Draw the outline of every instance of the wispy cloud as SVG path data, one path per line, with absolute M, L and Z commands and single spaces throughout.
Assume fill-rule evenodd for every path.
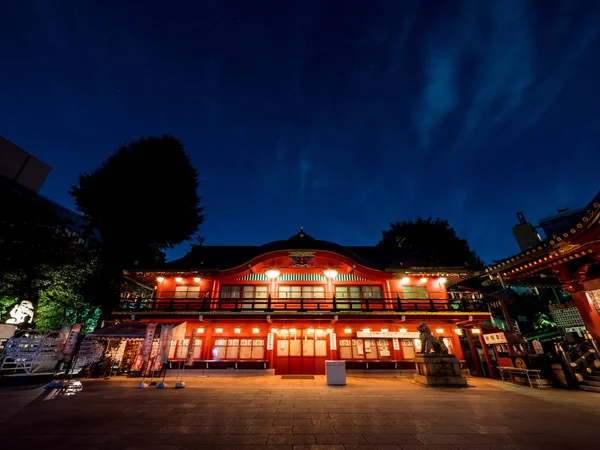
M 430 54 L 427 59 L 427 64 L 426 73 L 427 81 L 417 115 L 416 127 L 417 127 L 421 146 L 426 147 L 430 145 L 432 139 L 432 135 L 439 124 L 457 105 L 457 93 L 455 59 L 452 53 L 435 49 L 431 49 Z

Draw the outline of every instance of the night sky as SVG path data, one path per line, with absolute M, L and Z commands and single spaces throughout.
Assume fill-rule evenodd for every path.
M 231 1 L 223 0 L 165 1 L 21 0 L 0 2 L 0 133 L 53 167 L 41 193 L 66 206 L 74 207 L 68 191 L 82 171 L 89 171 L 121 143 L 144 135 L 171 134 L 182 140 L 200 172 L 207 219 L 201 231 L 207 245 L 253 245 L 290 237 L 303 226 L 311 236 L 348 245 L 375 245 L 389 222 L 430 215 L 446 218 L 487 263 L 519 252 L 511 230 L 519 210 L 534 224 L 560 207 L 585 205 L 599 189 L 600 137 L 600 2 L 586 0 L 410 1 Z M 190 247 L 185 244 L 168 253 L 171 258 L 182 255 Z

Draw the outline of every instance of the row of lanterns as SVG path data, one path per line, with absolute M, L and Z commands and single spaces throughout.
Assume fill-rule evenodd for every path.
M 326 333 L 328 334 L 333 333 L 333 328 L 327 328 L 326 330 L 320 329 L 308 328 L 306 333 L 321 335 Z M 270 333 L 275 333 L 288 334 L 286 333 L 294 334 L 297 332 L 296 328 L 284 329 L 279 330 L 276 328 L 272 328 Z M 478 328 L 471 328 L 471 334 L 480 334 L 481 330 Z M 454 331 L 457 335 L 463 335 L 463 330 L 459 328 L 455 328 Z M 215 328 L 215 333 L 223 333 L 224 329 L 220 327 Z M 438 334 L 443 334 L 445 329 L 437 327 L 436 332 Z M 234 334 L 241 334 L 241 328 L 234 328 Z M 363 328 L 362 333 L 370 333 L 372 329 L 368 328 Z M 198 328 L 197 331 L 200 335 L 205 332 L 205 328 Z M 345 328 L 344 331 L 347 334 L 351 334 L 353 330 L 350 328 Z M 253 328 L 252 332 L 257 335 L 261 330 L 258 328 Z M 399 333 L 406 333 L 408 329 L 404 328 L 400 328 Z M 386 328 L 382 328 L 381 332 L 386 334 L 390 330 Z
M 277 269 L 270 269 L 264 272 L 268 279 L 275 279 L 280 276 L 281 272 Z M 324 276 L 330 279 L 334 278 L 338 275 L 338 271 L 334 269 L 328 269 L 323 271 Z M 399 282 L 402 286 L 411 283 L 411 278 L 407 277 L 403 277 Z M 444 277 L 440 277 L 437 281 L 441 284 L 445 284 L 448 280 Z M 160 283 L 164 282 L 165 278 L 163 276 L 159 276 L 155 279 Z M 419 281 L 424 285 L 428 280 L 428 278 L 422 277 Z M 178 283 L 184 282 L 182 277 L 176 277 L 175 280 Z M 199 283 L 202 279 L 199 277 L 193 277 L 194 282 Z

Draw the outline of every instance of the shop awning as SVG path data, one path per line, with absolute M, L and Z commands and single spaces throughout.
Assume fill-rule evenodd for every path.
M 97 329 L 91 333 L 88 334 L 89 337 L 108 338 L 137 338 L 144 339 L 147 325 L 151 322 L 126 321 L 115 325 Z M 167 323 L 157 323 L 155 334 L 156 338 L 160 337 L 161 327 L 169 325 L 173 326 L 173 340 L 181 340 L 185 338 L 186 322 L 169 322 Z

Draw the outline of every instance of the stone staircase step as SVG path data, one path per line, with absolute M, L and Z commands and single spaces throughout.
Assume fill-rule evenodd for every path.
M 588 391 L 592 392 L 596 392 L 600 393 L 600 387 L 592 386 L 580 385 L 580 390 Z
M 592 381 L 600 381 L 600 375 L 596 376 L 597 375 L 592 375 L 587 378 L 587 380 Z
M 595 381 L 587 379 L 583 381 L 582 384 L 588 386 L 592 386 L 599 387 L 600 389 L 600 381 Z

